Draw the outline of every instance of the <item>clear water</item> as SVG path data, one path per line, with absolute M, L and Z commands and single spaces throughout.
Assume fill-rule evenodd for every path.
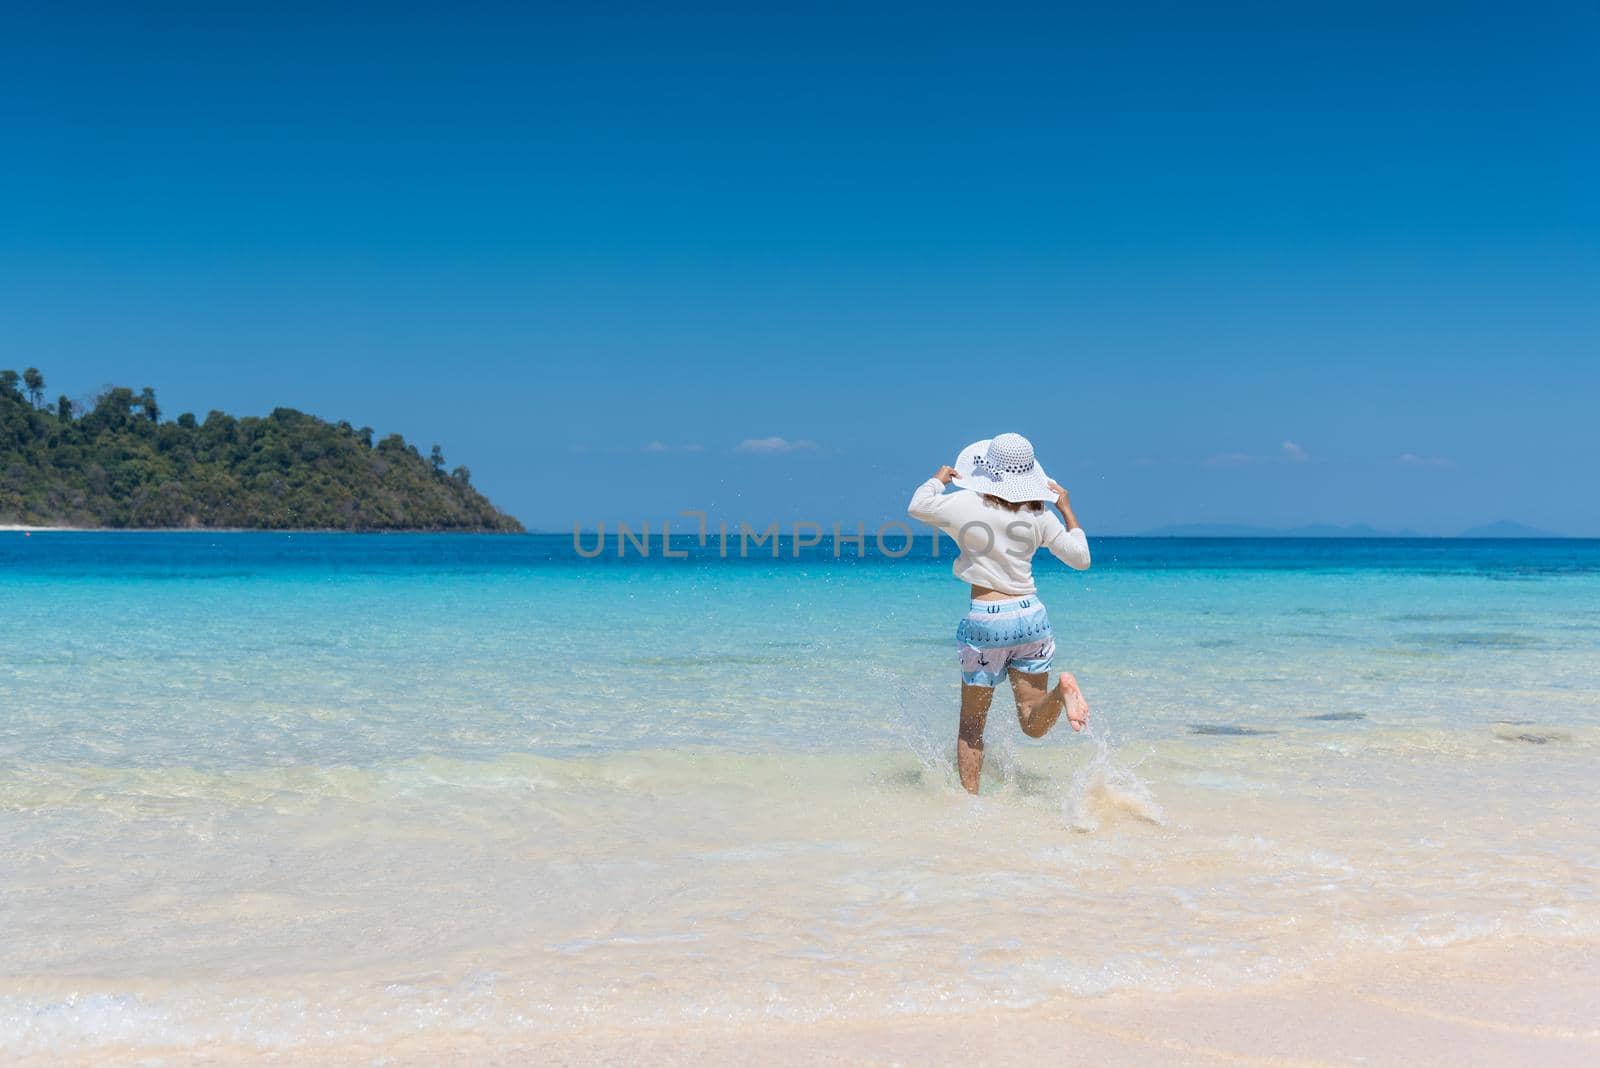
M 0 1052 L 156 1050 L 227 1042 L 268 1049 L 440 1031 L 522 1036 L 576 1027 L 681 1026 L 1025 1005 L 1125 988 L 1229 988 L 1415 946 L 1534 937 L 1593 940 L 1600 932 L 1600 542 L 1214 541 L 1098 539 L 1090 573 L 1038 564 L 1061 653 L 1095 710 L 1090 732 L 1027 740 L 997 697 L 982 800 L 961 794 L 949 765 L 957 686 L 951 640 L 965 592 L 923 546 L 903 560 L 782 546 L 783 559 L 724 559 L 684 542 L 690 559 L 579 558 L 567 537 L 0 533 L 0 925 Z

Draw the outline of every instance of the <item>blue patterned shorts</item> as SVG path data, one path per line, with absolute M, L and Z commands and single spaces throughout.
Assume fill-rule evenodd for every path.
M 1035 594 L 1003 601 L 972 601 L 969 612 L 958 625 L 956 637 L 963 680 L 966 684 L 993 687 L 1011 668 L 1026 673 L 1047 673 L 1052 666 L 1055 644 L 1052 627 L 1044 606 Z

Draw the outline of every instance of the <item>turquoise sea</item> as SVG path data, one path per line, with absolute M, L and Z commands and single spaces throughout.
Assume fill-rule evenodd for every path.
M 966 798 L 951 771 L 957 679 L 952 641 L 966 593 L 920 539 L 905 559 L 823 545 L 729 560 L 682 538 L 686 559 L 578 555 L 569 535 L 493 536 L 0 532 L 0 1056 L 298 1046 L 439 1032 L 526 1038 L 581 1027 L 684 1027 L 1026 1006 L 1129 989 L 1229 989 L 1426 945 L 1596 940 L 1600 922 L 1600 541 L 1095 540 L 1089 573 L 1036 562 L 1060 649 L 1094 710 L 1090 732 L 1025 739 L 1001 696 L 991 714 L 984 797 Z

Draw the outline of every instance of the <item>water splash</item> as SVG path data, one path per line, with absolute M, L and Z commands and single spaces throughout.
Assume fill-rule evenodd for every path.
M 1090 834 L 1099 829 L 1102 819 L 1108 815 L 1125 814 L 1159 826 L 1166 825 L 1166 813 L 1145 782 L 1136 774 L 1132 765 L 1125 765 L 1117 759 L 1110 729 L 1102 714 L 1092 717 L 1086 732 L 1095 744 L 1095 752 L 1087 763 L 1074 772 L 1064 806 L 1064 812 L 1072 829 Z
M 1088 762 L 1073 772 L 1061 806 L 1071 828 L 1088 834 L 1098 830 L 1104 817 L 1121 813 L 1163 827 L 1166 823 L 1166 812 L 1132 765 L 1120 760 L 1105 715 L 1097 710 L 1084 734 L 1096 747 Z M 922 770 L 924 782 L 938 782 L 950 789 L 960 789 L 953 758 L 956 709 L 948 696 L 926 680 L 921 684 L 896 689 L 897 715 L 893 728 L 901 743 L 915 757 Z M 1011 716 L 996 717 L 991 708 L 991 723 L 986 733 L 984 779 L 1000 798 L 1017 792 L 1023 784 L 1022 753 L 1016 741 L 1020 734 Z M 1064 714 L 1051 736 L 1065 738 L 1073 733 Z
M 891 672 L 868 671 L 893 694 L 896 711 L 894 718 L 887 724 L 889 732 L 916 759 L 923 781 L 958 786 L 959 781 L 953 757 L 955 707 L 948 698 L 937 694 L 937 687 L 926 678 L 908 686 Z M 949 739 L 934 727 L 940 721 L 939 709 L 948 709 Z

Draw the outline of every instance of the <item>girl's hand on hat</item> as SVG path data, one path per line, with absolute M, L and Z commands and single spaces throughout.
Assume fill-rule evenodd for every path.
M 946 465 L 939 468 L 934 477 L 944 485 L 949 485 L 953 478 L 957 476 L 956 470 L 952 467 Z
M 1048 488 L 1057 495 L 1056 506 L 1062 515 L 1063 521 L 1068 529 L 1079 528 L 1080 524 L 1071 507 L 1068 491 L 1052 480 L 1047 479 L 1046 483 Z

